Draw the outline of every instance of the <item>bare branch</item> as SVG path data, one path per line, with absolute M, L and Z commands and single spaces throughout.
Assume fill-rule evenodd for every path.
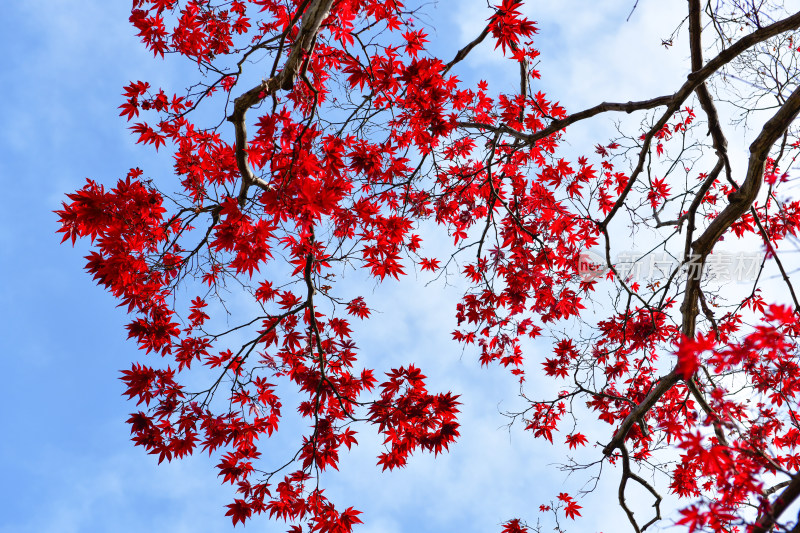
M 489 25 L 487 25 L 478 37 L 459 50 L 454 58 L 449 62 L 447 64 L 445 68 L 442 72 L 442 75 L 446 74 L 454 66 L 461 61 L 466 58 L 469 53 L 488 36 L 489 30 Z

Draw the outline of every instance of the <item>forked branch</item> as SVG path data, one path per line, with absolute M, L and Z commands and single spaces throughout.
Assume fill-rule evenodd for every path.
M 227 120 L 233 123 L 235 130 L 235 155 L 238 169 L 242 179 L 238 200 L 240 207 L 245 205 L 249 185 L 255 185 L 264 190 L 270 190 L 271 186 L 265 181 L 255 176 L 248 159 L 248 145 L 246 125 L 246 115 L 248 110 L 279 89 L 291 90 L 299 74 L 304 55 L 310 51 L 323 22 L 329 15 L 333 0 L 315 0 L 307 9 L 303 16 L 299 32 L 288 58 L 280 72 L 250 89 L 234 100 L 234 110 Z

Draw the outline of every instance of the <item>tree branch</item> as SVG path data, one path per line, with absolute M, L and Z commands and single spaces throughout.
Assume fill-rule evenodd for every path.
M 699 269 L 721 235 L 740 217 L 749 209 L 756 197 L 762 181 L 766 159 L 770 149 L 800 111 L 800 86 L 792 94 L 775 115 L 764 126 L 761 132 L 750 147 L 751 154 L 746 177 L 740 189 L 732 195 L 731 203 L 714 219 L 702 235 L 692 245 L 693 252 L 700 258 Z M 639 405 L 629 413 L 603 452 L 607 456 L 622 444 L 629 430 L 667 391 L 679 381 L 681 375 L 676 368 L 666 376 L 662 378 Z M 683 315 L 682 332 L 687 338 L 694 338 L 695 332 L 700 280 L 699 276 L 690 276 L 687 282 L 684 300 L 681 310 Z
M 726 176 L 731 180 L 731 167 L 727 151 L 727 140 L 723 132 L 716 107 L 711 97 L 705 81 L 697 86 L 695 90 L 699 102 L 707 117 L 709 132 L 712 138 L 712 143 L 718 155 L 724 161 Z M 702 69 L 702 41 L 701 36 L 702 32 L 700 0 L 689 0 L 689 35 L 692 71 L 696 72 Z
M 520 132 L 504 124 L 497 126 L 479 122 L 457 122 L 458 127 L 483 129 L 494 132 L 506 133 L 522 141 L 529 143 L 534 143 L 539 140 L 547 137 L 579 121 L 584 120 L 605 112 L 611 111 L 631 113 L 635 111 L 651 109 L 670 104 L 675 96 L 666 95 L 648 100 L 622 103 L 603 102 L 593 107 L 573 114 L 563 119 L 553 121 L 546 128 L 531 134 Z
M 700 69 L 689 74 L 685 83 L 675 94 L 662 96 L 647 100 L 623 103 L 602 103 L 559 120 L 552 121 L 549 126 L 537 132 L 526 134 L 504 125 L 497 126 L 476 122 L 457 122 L 458 127 L 479 128 L 494 132 L 507 133 L 520 140 L 531 144 L 575 123 L 608 111 L 615 111 L 628 113 L 668 105 L 676 111 L 693 91 L 720 68 L 734 59 L 743 52 L 758 43 L 784 32 L 800 27 L 800 11 L 794 15 L 753 32 L 742 38 L 722 52 Z
M 238 169 L 242 177 L 242 182 L 238 198 L 239 205 L 243 207 L 246 201 L 249 185 L 255 185 L 265 190 L 273 189 L 268 183 L 255 176 L 249 163 L 247 152 L 248 145 L 245 118 L 247 111 L 262 100 L 268 95 L 273 94 L 279 89 L 288 90 L 292 89 L 302 66 L 303 54 L 309 51 L 314 43 L 322 23 L 329 14 L 333 0 L 316 0 L 308 8 L 303 17 L 298 35 L 293 45 L 292 50 L 284 66 L 279 73 L 255 86 L 234 100 L 234 111 L 227 119 L 234 124 L 236 141 L 235 148 L 235 155 Z
M 781 515 L 800 495 L 800 474 L 795 474 L 789 483 L 772 504 L 767 511 L 759 518 L 749 533 L 767 533 L 777 521 Z
M 603 452 L 604 456 L 609 456 L 616 449 L 623 445 L 625 439 L 628 433 L 635 423 L 643 417 L 661 397 L 679 381 L 681 374 L 676 370 L 674 370 L 660 379 L 647 395 L 628 415 L 617 430 L 609 443 L 604 447 Z
M 466 58 L 469 53 L 488 36 L 489 30 L 489 25 L 487 25 L 478 37 L 459 50 L 454 58 L 449 62 L 447 64 L 442 72 L 443 76 L 454 66 L 465 58 Z
M 774 116 L 766 122 L 758 136 L 749 147 L 750 155 L 746 176 L 740 188 L 729 196 L 730 203 L 724 209 L 710 224 L 702 235 L 692 243 L 692 248 L 695 253 L 703 257 L 708 255 L 716 242 L 730 226 L 735 221 L 748 211 L 755 200 L 762 184 L 766 160 L 770 149 L 800 112 L 800 86 L 789 97 Z

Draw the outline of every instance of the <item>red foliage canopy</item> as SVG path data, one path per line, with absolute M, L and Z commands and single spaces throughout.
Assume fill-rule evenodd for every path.
M 800 146 L 793 123 L 800 107 L 796 76 L 799 17 L 770 2 L 755 8 L 722 1 L 716 9 L 690 0 L 687 27 L 675 31 L 689 42 L 691 67 L 685 83 L 647 101 L 602 104 L 571 113 L 537 88 L 535 26 L 522 0 L 504 0 L 488 9 L 484 31 L 445 61 L 428 50 L 432 32 L 415 17 L 419 7 L 394 0 L 134 0 L 130 21 L 153 56 L 180 54 L 195 63 L 202 80 L 180 96 L 137 80 L 125 87 L 120 111 L 139 143 L 172 150 L 177 181 L 148 179 L 135 167 L 111 189 L 89 179 L 58 211 L 64 241 L 87 237 L 94 243 L 85 268 L 131 313 L 128 337 L 165 362 L 137 362 L 121 373 L 126 395 L 142 409 L 129 417 L 133 441 L 163 461 L 202 451 L 219 454 L 219 475 L 238 490 L 226 513 L 235 525 L 260 512 L 293 523 L 291 531 L 349 532 L 362 519 L 354 508 L 336 508 L 319 486 L 321 472 L 338 467 L 341 450 L 356 445 L 356 421 L 374 425 L 386 443 L 377 463 L 383 470 L 404 466 L 415 451 L 445 452 L 459 436 L 459 395 L 429 391 L 422 370 L 412 365 L 389 370 L 381 383 L 372 369 L 359 368 L 350 321 L 370 319 L 369 301 L 336 288 L 333 275 L 345 264 L 364 269 L 377 280 L 399 279 L 411 269 L 454 272 L 458 253 L 466 291 L 456 310 L 455 340 L 476 351 L 481 364 L 506 366 L 523 384 L 533 371 L 564 385 L 557 398 L 531 399 L 519 417 L 532 435 L 578 448 L 604 441 L 595 465 L 616 464 L 620 478 L 619 502 L 637 533 L 661 519 L 661 485 L 683 500 L 678 521 L 693 530 L 761 532 L 795 525 L 781 514 L 800 493 L 800 423 L 796 416 L 800 389 L 798 301 L 777 249 L 798 236 L 800 202 L 779 193 Z M 739 97 L 747 117 L 766 94 L 776 97 L 751 117 L 757 124 L 745 163 L 732 157 L 709 85 L 726 88 L 724 73 L 746 81 L 749 93 Z M 311 425 L 292 461 L 273 470 L 263 467 L 258 443 L 278 430 L 282 416 L 277 382 L 291 383 L 302 396 L 299 412 Z M 749 291 L 726 302 L 710 269 L 722 238 L 760 244 L 766 252 Z M 642 122 L 579 157 L 559 156 L 565 127 L 600 114 L 636 111 Z M 485 81 L 467 85 L 456 74 L 472 50 L 487 39 L 520 73 L 519 90 L 499 92 Z M 627 234 L 672 258 L 661 275 L 643 279 L 618 257 Z M 208 303 L 223 302 L 232 287 L 251 298 L 256 314 L 221 332 Z M 417 227 L 429 220 L 453 239 L 454 250 L 425 257 Z M 760 271 L 777 268 L 793 305 L 764 301 Z M 630 481 L 655 498 L 655 516 L 637 520 L 625 501 Z M 582 516 L 576 495 L 562 493 L 540 510 L 574 520 Z M 525 338 L 553 337 L 553 353 L 541 360 L 526 356 Z M 207 110 L 223 112 L 233 128 L 193 123 Z M 505 533 L 539 530 L 514 517 L 502 526 Z M 187 386 L 189 373 L 214 377 L 202 391 Z M 595 414 L 611 431 L 581 421 Z M 601 251 L 588 263 L 586 252 L 595 246 Z M 714 58 L 702 59 L 714 39 Z

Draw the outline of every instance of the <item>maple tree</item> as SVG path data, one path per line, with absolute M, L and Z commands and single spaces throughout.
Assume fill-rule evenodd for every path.
M 410 270 L 457 272 L 468 287 L 455 309 L 459 325 L 452 336 L 483 364 L 507 367 L 524 388 L 533 378 L 555 380 L 563 390 L 551 399 L 524 392 L 527 409 L 510 415 L 534 436 L 578 449 L 599 441 L 592 466 L 620 479 L 617 501 L 637 533 L 661 521 L 663 493 L 678 496 L 678 523 L 691 531 L 798 531 L 798 521 L 784 513 L 800 495 L 800 423 L 796 415 L 800 390 L 798 299 L 781 256 L 800 228 L 800 202 L 785 192 L 800 145 L 795 119 L 800 109 L 797 76 L 800 17 L 779 3 L 687 0 L 687 17 L 664 46 L 685 43 L 689 58 L 685 83 L 651 99 L 568 110 L 540 90 L 533 8 L 514 0 L 488 6 L 484 30 L 443 60 L 433 55 L 420 4 L 388 0 L 133 0 L 130 22 L 155 58 L 178 53 L 196 65 L 199 80 L 179 94 L 136 80 L 125 87 L 121 112 L 139 143 L 172 151 L 177 179 L 149 179 L 135 167 L 112 188 L 89 179 L 58 211 L 64 241 L 87 237 L 94 244 L 85 267 L 131 314 L 128 334 L 148 356 L 122 372 L 126 395 L 139 406 L 129 419 L 133 441 L 163 462 L 201 451 L 219 456 L 219 476 L 237 489 L 227 513 L 234 525 L 262 512 L 290 523 L 291 531 L 347 532 L 363 520 L 360 512 L 325 497 L 323 475 L 370 425 L 383 436 L 385 448 L 377 457 L 380 469 L 403 467 L 416 450 L 442 454 L 459 438 L 458 392 L 429 392 L 423 370 L 411 364 L 391 369 L 360 368 L 351 323 L 373 319 L 368 299 L 335 286 L 344 265 L 363 269 L 378 281 L 399 280 Z M 261 457 L 258 445 L 278 431 L 283 415 L 277 383 L 291 383 L 303 398 L 297 409 L 310 427 L 290 461 L 276 465 Z M 758 270 L 740 298 L 708 271 L 722 240 L 764 250 Z M 562 146 L 572 124 L 623 111 L 642 120 L 573 158 Z M 478 46 L 494 47 L 519 74 L 519 86 L 506 93 L 486 81 L 464 83 L 465 58 Z M 632 237 L 674 260 L 662 275 L 643 280 L 627 271 L 617 254 L 631 247 Z M 743 162 L 728 152 L 728 127 L 720 117 L 719 106 L 736 107 L 748 124 L 749 152 Z M 253 315 L 222 329 L 208 313 L 232 295 L 250 298 Z M 580 524 L 580 495 L 561 492 L 539 510 L 563 520 Z M 452 250 L 426 250 L 417 229 L 426 220 L 449 235 Z M 531 516 L 501 517 L 503 533 L 542 530 Z M 653 497 L 653 516 L 635 515 L 627 502 L 633 490 Z M 552 337 L 552 353 L 542 359 L 525 352 L 526 339 Z M 770 268 L 786 287 L 785 302 L 762 290 Z M 587 270 L 587 249 L 600 250 Z M 196 376 L 212 378 L 198 389 Z

